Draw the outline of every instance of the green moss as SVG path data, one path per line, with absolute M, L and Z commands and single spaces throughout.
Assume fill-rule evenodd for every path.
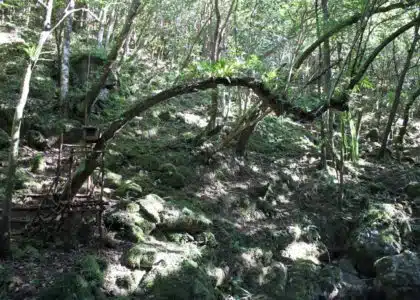
M 95 255 L 88 255 L 79 260 L 76 266 L 76 269 L 81 276 L 91 284 L 97 285 L 101 285 L 103 283 L 104 271 L 106 267 L 106 263 L 102 260 L 98 259 Z
M 134 269 L 147 268 L 151 268 L 155 260 L 156 256 L 156 250 L 145 246 L 137 245 L 131 248 L 123 254 L 122 259 L 122 264 L 130 268 Z
M 80 275 L 75 272 L 70 272 L 62 275 L 57 279 L 53 283 L 51 286 L 42 291 L 39 300 L 51 300 L 62 299 L 69 300 L 73 299 L 82 300 L 94 300 L 95 298 L 92 291 L 92 288 L 86 280 Z
M 156 156 L 148 154 L 144 154 L 146 155 L 134 155 L 134 159 L 132 161 L 136 166 L 148 171 L 151 171 L 158 170 L 161 163 L 160 162 L 156 157 Z
M 138 243 L 144 241 L 145 239 L 145 235 L 142 229 L 138 226 L 130 226 L 132 227 L 122 229 L 117 233 L 116 238 L 126 240 L 134 243 Z
M 35 155 L 31 162 L 31 172 L 37 173 L 42 172 L 45 170 L 45 159 L 43 155 L 38 153 L 38 154 Z
M 184 261 L 181 270 L 168 276 L 158 276 L 153 282 L 149 284 L 150 292 L 156 300 L 164 300 L 168 299 L 175 300 L 193 299 L 208 300 L 215 300 L 219 298 L 213 284 L 213 279 L 207 275 L 207 273 L 197 265 L 197 263 L 190 261 Z
M 139 197 L 142 195 L 143 191 L 142 187 L 138 184 L 134 182 L 131 180 L 126 180 L 117 188 L 116 193 L 116 195 L 121 196 L 121 197 L 129 195 L 135 197 Z

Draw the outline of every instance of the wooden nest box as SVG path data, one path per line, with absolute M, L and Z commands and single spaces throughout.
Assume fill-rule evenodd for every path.
M 98 128 L 93 126 L 84 126 L 83 129 L 83 140 L 87 143 L 93 143 L 97 141 L 100 137 L 100 132 Z

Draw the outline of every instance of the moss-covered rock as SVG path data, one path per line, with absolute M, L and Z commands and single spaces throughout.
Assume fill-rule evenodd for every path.
M 146 269 L 150 269 L 154 263 L 157 253 L 155 249 L 153 248 L 141 245 L 135 245 L 124 253 L 121 259 L 123 265 L 133 269 L 140 269 L 144 268 Z
M 128 195 L 134 197 L 139 197 L 142 195 L 143 191 L 142 187 L 138 184 L 134 182 L 131 180 L 126 180 L 122 182 L 122 184 L 117 188 L 116 193 L 116 195 L 123 197 Z
M 168 207 L 161 215 L 161 222 L 158 227 L 163 231 L 170 232 L 186 232 L 191 234 L 195 234 L 206 231 L 210 226 L 212 222 L 202 214 L 194 212 L 186 207 L 181 210 L 174 207 Z
M 43 173 L 46 167 L 46 162 L 44 156 L 41 154 L 36 154 L 33 158 L 31 162 L 31 172 L 36 173 Z
M 120 211 L 115 211 L 109 213 L 105 215 L 104 220 L 105 225 L 108 229 L 113 230 L 118 232 L 116 236 L 118 238 L 123 239 L 137 243 L 138 242 L 143 241 L 145 236 L 155 229 L 155 224 L 141 217 L 138 212 Z M 138 209 L 134 202 L 134 205 L 129 204 L 130 209 Z
M 205 245 L 209 247 L 217 247 L 218 245 L 217 239 L 216 238 L 214 234 L 210 231 L 206 231 L 201 233 L 200 233 L 196 236 L 196 240 L 199 245 Z
M 32 148 L 41 151 L 45 151 L 48 146 L 48 142 L 46 138 L 38 131 L 34 130 L 29 130 L 26 135 L 28 146 Z
M 402 253 L 397 255 L 383 257 L 375 262 L 375 270 L 377 275 L 375 281 L 376 288 L 383 291 L 386 295 L 386 299 L 418 299 L 418 295 L 420 295 L 420 259 L 417 253 L 416 253 L 407 250 Z
M 290 299 L 311 300 L 318 296 L 321 292 L 318 282 L 319 277 L 320 267 L 312 262 L 304 260 L 297 261 L 288 268 L 288 278 L 286 288 L 286 299 Z
M 122 176 L 113 172 L 109 171 L 111 170 L 107 170 L 105 171 L 104 182 L 104 186 L 111 188 L 118 188 L 122 183 Z
M 159 171 L 156 175 L 163 185 L 167 185 L 168 186 L 176 189 L 181 188 L 185 186 L 185 177 L 181 174 L 179 173 L 177 169 L 174 165 L 169 163 L 166 163 L 162 165 L 161 164 L 158 170 Z
M 401 238 L 405 227 L 409 219 L 403 211 L 398 209 L 393 204 L 376 204 L 360 217 L 357 228 L 352 235 L 350 239 L 350 255 L 356 266 L 359 271 L 367 275 L 374 275 L 374 269 L 373 265 L 376 260 L 384 256 L 400 254 L 402 247 L 402 242 Z
M 71 272 L 64 274 L 55 280 L 51 286 L 43 290 L 40 295 L 39 299 L 42 300 L 70 299 L 85 300 L 95 300 L 92 290 L 92 288 L 86 280 L 80 275 L 75 272 Z
M 167 276 L 157 276 L 154 281 L 149 285 L 150 293 L 153 297 L 153 299 L 160 300 L 167 300 L 165 299 L 178 300 L 190 299 L 195 300 L 214 300 L 219 299 L 218 294 L 214 286 L 214 279 L 208 275 L 206 271 L 199 267 L 196 262 L 187 260 L 182 265 L 182 269 Z
M 418 182 L 410 182 L 405 188 L 405 192 L 409 197 L 415 199 L 413 198 L 420 197 L 420 183 Z
M 153 194 L 149 194 L 144 198 L 137 201 L 137 202 L 140 207 L 141 212 L 148 218 L 150 219 L 154 222 L 159 223 L 161 220 L 160 215 L 164 210 L 166 201 L 157 195 Z

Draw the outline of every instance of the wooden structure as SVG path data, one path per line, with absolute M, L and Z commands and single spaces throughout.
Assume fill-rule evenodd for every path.
M 63 229 L 65 223 L 76 215 L 95 215 L 99 234 L 102 239 L 102 215 L 107 203 L 103 200 L 104 166 L 104 150 L 99 150 L 101 163 L 99 172 L 95 172 L 84 185 L 78 194 L 72 199 L 61 196 L 63 188 L 66 183 L 71 183 L 72 177 L 83 162 L 84 158 L 94 151 L 94 145 L 100 137 L 99 131 L 96 127 L 88 126 L 83 127 L 83 136 L 80 143 L 76 144 L 63 144 L 63 134 L 61 138 L 58 151 L 55 155 L 57 160 L 55 176 L 52 179 L 52 183 L 44 193 L 34 194 L 27 194 L 20 197 L 19 205 L 15 204 L 12 209 L 12 227 L 15 234 L 25 234 L 32 235 L 39 233 L 51 235 L 55 234 Z

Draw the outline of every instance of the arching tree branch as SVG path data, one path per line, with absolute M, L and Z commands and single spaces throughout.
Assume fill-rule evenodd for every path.
M 314 120 L 329 108 L 333 108 L 339 110 L 347 110 L 346 101 L 331 101 L 329 106 L 323 105 L 309 112 L 301 108 L 296 106 L 286 99 L 285 95 L 278 95 L 274 93 L 260 81 L 254 78 L 232 78 L 218 77 L 184 85 L 176 86 L 149 97 L 135 104 L 111 124 L 101 137 L 94 147 L 94 151 L 86 160 L 82 169 L 75 173 L 70 181 L 67 183 L 61 196 L 62 200 L 67 200 L 75 195 L 85 181 L 98 165 L 97 160 L 100 154 L 96 151 L 103 149 L 107 141 L 113 138 L 130 120 L 156 105 L 175 97 L 215 88 L 219 85 L 231 87 L 238 86 L 246 87 L 253 90 L 259 97 L 267 107 L 269 107 L 278 115 L 282 115 L 286 114 L 296 121 L 305 121 L 310 122 Z

